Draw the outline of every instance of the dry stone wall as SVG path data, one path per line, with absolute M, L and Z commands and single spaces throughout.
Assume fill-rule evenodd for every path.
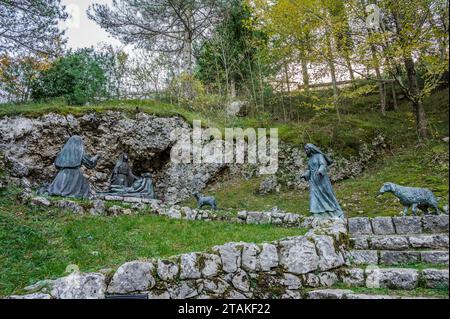
M 370 295 L 359 295 L 348 289 L 323 289 L 341 282 L 349 287 L 383 288 L 409 290 L 419 287 L 428 288 L 448 288 L 449 277 L 448 269 L 425 268 L 421 270 L 413 268 L 396 268 L 376 267 L 378 260 L 365 262 L 375 267 L 356 268 L 351 254 L 354 243 L 349 236 L 373 234 L 374 225 L 385 224 L 389 218 L 394 225 L 394 231 L 399 230 L 403 236 L 437 236 L 436 230 L 446 240 L 441 248 L 446 249 L 448 254 L 448 216 L 425 216 L 423 217 L 402 217 L 401 221 L 390 217 L 386 219 L 352 218 L 347 220 L 333 219 L 299 218 L 297 224 L 290 227 L 307 227 L 309 231 L 303 236 L 291 237 L 271 242 L 259 243 L 232 242 L 216 246 L 205 252 L 191 252 L 168 258 L 130 261 L 120 266 L 116 271 L 104 270 L 97 273 L 85 273 L 75 272 L 67 276 L 54 280 L 45 280 L 25 288 L 28 294 L 11 296 L 8 298 L 21 299 L 97 299 L 130 296 L 155 299 L 218 298 L 295 298 L 324 299 L 328 298 L 347 299 L 371 299 Z M 255 216 L 246 213 L 246 220 L 253 224 Z M 273 220 L 270 212 L 262 213 L 265 219 Z M 403 234 L 406 230 L 403 225 L 409 225 L 411 233 Z M 378 296 L 378 298 L 398 298 L 394 296 Z M 403 226 L 396 229 L 395 224 Z

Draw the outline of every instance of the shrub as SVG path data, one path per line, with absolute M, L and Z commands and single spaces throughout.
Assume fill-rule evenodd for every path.
M 70 105 L 83 105 L 92 100 L 105 94 L 105 89 L 107 80 L 100 61 L 96 57 L 90 50 L 82 50 L 69 54 L 56 60 L 50 68 L 41 72 L 38 78 L 34 81 L 33 86 L 32 98 L 35 100 L 43 100 L 51 98 L 63 97 Z

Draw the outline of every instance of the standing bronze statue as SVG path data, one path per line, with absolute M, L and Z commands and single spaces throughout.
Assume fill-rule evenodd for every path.
M 321 151 L 318 147 L 313 144 L 307 143 L 304 148 L 309 159 L 308 162 L 308 170 L 301 175 L 302 178 L 309 182 L 310 192 L 310 213 L 315 217 L 344 218 L 344 213 L 341 208 L 332 187 L 327 171 L 328 167 L 333 163 L 332 159 Z
M 47 187 L 47 193 L 51 196 L 59 196 L 79 198 L 87 198 L 91 195 L 90 186 L 87 180 L 83 175 L 81 168 L 82 165 L 90 169 L 94 169 L 100 157 L 99 155 L 92 157 L 85 153 L 82 138 L 79 136 L 71 136 L 56 158 L 55 165 L 59 172 L 51 184 Z

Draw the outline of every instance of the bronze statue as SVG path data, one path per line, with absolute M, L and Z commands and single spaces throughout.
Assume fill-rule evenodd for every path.
M 153 186 L 152 178 L 150 173 L 145 173 L 140 177 L 134 175 L 130 166 L 129 163 L 128 155 L 124 153 L 120 157 L 115 166 L 111 175 L 110 184 L 108 192 L 99 193 L 105 195 L 115 195 L 127 197 L 136 197 L 154 199 L 155 197 Z
M 333 162 L 330 157 L 325 154 L 315 145 L 309 143 L 305 145 L 305 151 L 309 159 L 308 162 L 308 170 L 302 174 L 301 178 L 302 178 L 309 182 L 310 190 L 310 211 L 313 216 L 317 217 L 321 217 L 344 218 L 344 213 L 341 208 L 334 192 L 329 178 L 327 173 L 327 169 Z
M 128 160 L 128 155 L 125 153 L 121 155 L 121 156 L 117 162 L 113 170 L 110 181 L 111 186 L 116 186 L 131 187 L 137 178 L 133 173 L 129 165 Z
M 85 153 L 83 142 L 80 136 L 72 136 L 66 143 L 56 158 L 55 165 L 58 170 L 58 174 L 53 181 L 44 192 L 51 196 L 58 196 L 80 198 L 88 198 L 90 195 L 90 186 L 87 180 L 83 175 L 81 168 L 82 165 L 90 169 L 94 169 L 100 157 L 99 155 L 92 157 Z

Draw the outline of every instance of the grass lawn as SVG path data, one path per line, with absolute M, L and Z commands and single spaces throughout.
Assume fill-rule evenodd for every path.
M 205 251 L 216 245 L 232 241 L 244 241 L 257 242 L 271 241 L 285 237 L 301 235 L 306 231 L 301 229 L 289 229 L 260 225 L 245 225 L 217 222 L 185 221 L 156 216 L 130 216 L 112 217 L 78 216 L 53 209 L 46 210 L 19 205 L 14 202 L 14 190 L 0 192 L 0 296 L 8 295 L 18 291 L 22 288 L 39 280 L 63 276 L 66 268 L 69 264 L 75 264 L 83 271 L 97 271 L 103 268 L 116 268 L 125 262 L 142 258 L 165 257 L 193 251 Z

